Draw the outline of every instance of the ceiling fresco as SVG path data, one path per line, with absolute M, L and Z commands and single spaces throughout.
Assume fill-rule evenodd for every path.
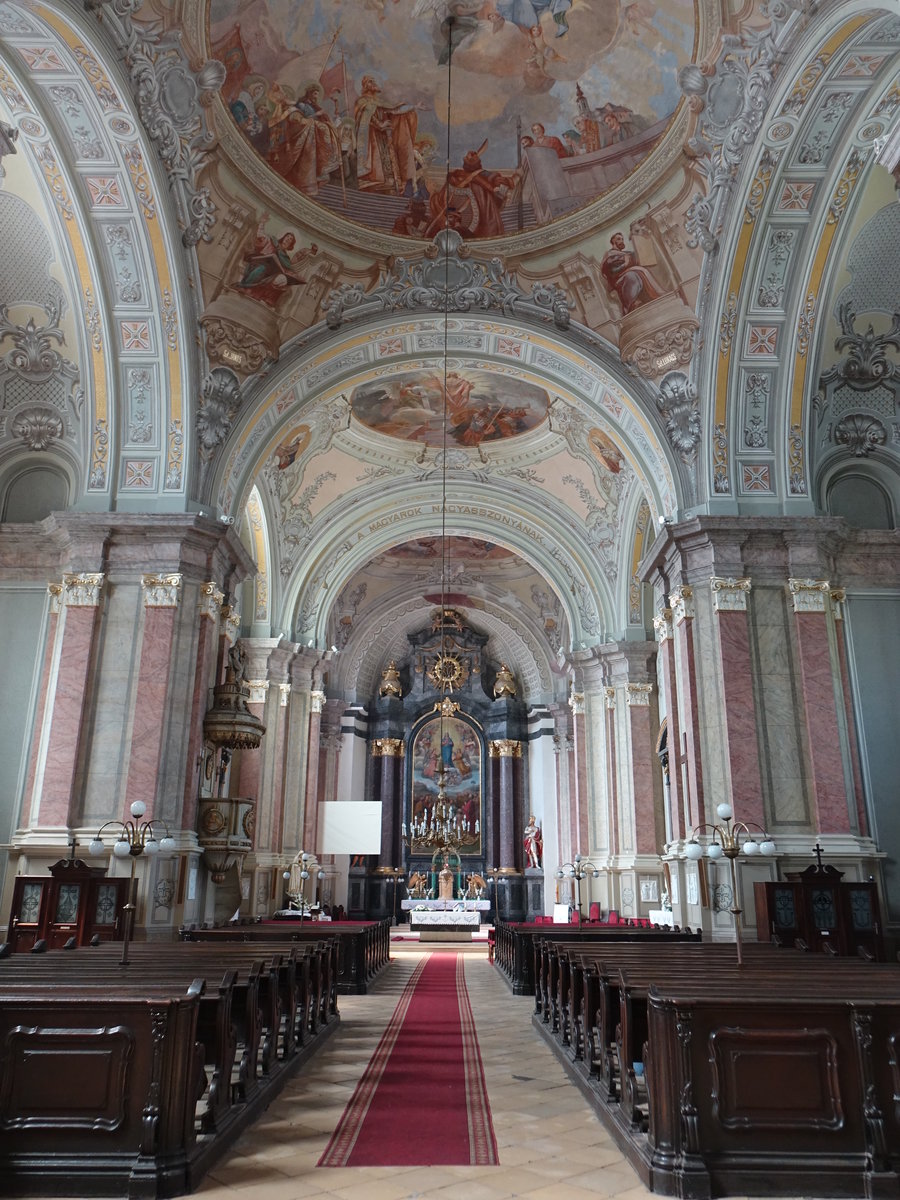
M 443 374 L 433 371 L 408 372 L 389 379 L 380 379 L 356 388 L 351 399 L 353 414 L 364 424 L 379 433 L 436 447 L 443 446 L 445 435 L 448 445 L 476 447 L 485 442 L 507 439 L 534 429 L 546 418 L 550 399 L 544 390 L 519 379 L 509 379 L 483 371 L 460 372 L 451 370 Z
M 544 226 L 597 200 L 630 175 L 662 138 L 682 98 L 676 73 L 691 60 L 696 38 L 693 0 L 669 0 L 662 6 L 639 0 L 255 0 L 211 0 L 208 13 L 209 48 L 227 71 L 221 94 L 245 147 L 298 192 L 334 213 L 374 230 L 428 240 L 448 224 L 467 238 L 496 237 Z

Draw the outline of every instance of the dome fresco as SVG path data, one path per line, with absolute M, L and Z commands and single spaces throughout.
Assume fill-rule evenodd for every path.
M 597 200 L 630 175 L 663 136 L 681 99 L 676 74 L 691 58 L 695 40 L 694 7 L 690 0 L 671 0 L 663 7 L 640 0 L 363 0 L 253 0 L 212 0 L 209 6 L 209 47 L 227 71 L 221 95 L 246 147 L 300 194 L 338 215 L 380 232 L 429 239 L 448 223 L 467 238 L 495 237 L 544 226 Z M 447 159 L 448 87 L 450 120 L 449 173 Z

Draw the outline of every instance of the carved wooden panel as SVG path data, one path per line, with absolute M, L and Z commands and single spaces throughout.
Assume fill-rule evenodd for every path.
M 710 1059 L 713 1072 L 713 1112 L 727 1129 L 836 1130 L 844 1126 L 837 1066 L 837 1042 L 826 1029 L 761 1030 L 735 1027 L 716 1030 L 709 1038 Z
M 0 1059 L 0 1129 L 45 1129 L 59 1132 L 91 1129 L 112 1131 L 120 1127 L 126 1116 L 128 1069 L 134 1053 L 133 1032 L 122 1026 L 91 1028 L 58 1028 L 18 1025 L 9 1030 Z

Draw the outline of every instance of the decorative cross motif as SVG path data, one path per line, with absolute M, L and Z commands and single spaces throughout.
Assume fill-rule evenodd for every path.
M 69 845 L 70 851 L 69 861 L 75 861 L 75 851 L 78 843 L 75 835 L 73 835 L 71 842 Z
M 819 872 L 823 871 L 822 856 L 824 848 L 822 848 L 817 839 L 817 842 L 812 851 L 816 855 L 817 861 L 817 865 L 816 870 Z

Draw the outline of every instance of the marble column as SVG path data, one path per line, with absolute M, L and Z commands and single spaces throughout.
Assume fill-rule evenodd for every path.
M 44 730 L 49 728 L 50 714 L 48 707 L 48 698 L 53 671 L 57 638 L 59 634 L 60 619 L 63 603 L 63 584 L 49 584 L 48 588 L 49 602 L 49 618 L 46 642 L 44 648 L 44 658 L 36 712 L 35 730 L 30 754 L 21 821 L 21 825 L 27 828 L 38 824 L 40 799 L 39 794 L 35 794 L 34 784 L 39 762 Z
M 310 694 L 309 724 L 307 742 L 307 766 L 302 840 L 302 848 L 312 854 L 317 851 L 317 839 L 319 786 L 321 718 L 325 700 L 324 692 L 314 688 Z
M 218 626 L 224 594 L 212 581 L 200 585 L 198 604 L 199 627 L 190 706 L 190 728 L 186 774 L 183 798 L 183 828 L 192 830 L 196 827 L 198 803 L 198 772 L 204 761 L 204 743 L 203 720 L 208 704 L 208 682 L 212 677 L 218 637 Z
M 668 598 L 673 617 L 678 704 L 681 739 L 680 746 L 670 746 L 670 770 L 679 769 L 684 771 L 680 778 L 682 807 L 685 825 L 688 830 L 704 821 L 703 779 L 693 624 L 695 617 L 694 592 L 691 586 L 684 584 L 676 586 Z
M 101 600 L 105 577 L 102 573 L 64 574 L 62 619 L 57 628 L 57 654 L 56 683 L 38 770 L 35 774 L 35 787 L 40 797 L 35 816 L 41 826 L 70 826 L 79 824 L 80 799 L 74 795 L 74 785 L 78 769 L 82 741 L 89 733 L 88 708 L 98 632 Z
M 621 840 L 619 826 L 618 799 L 619 794 L 618 781 L 618 758 L 616 742 L 616 689 L 612 687 L 604 687 L 604 706 L 607 772 L 606 784 L 610 819 L 609 853 L 611 857 L 621 852 Z
M 826 833 L 855 832 L 855 798 L 853 794 L 851 764 L 844 758 L 847 747 L 846 730 L 841 726 L 842 690 L 838 665 L 832 658 L 828 629 L 831 587 L 827 580 L 789 578 L 788 584 L 792 600 L 800 665 L 800 672 L 810 763 L 810 778 L 817 830 Z
M 382 871 L 400 867 L 402 859 L 399 836 L 399 822 L 401 775 L 404 753 L 404 744 L 401 738 L 378 738 L 373 740 L 371 753 L 375 763 L 376 796 L 381 802 L 381 849 L 378 861 L 378 869 Z
M 661 847 L 657 798 L 661 790 L 659 784 L 660 768 L 655 753 L 655 731 L 652 726 L 651 698 L 654 686 L 647 682 L 631 682 L 625 685 L 625 696 L 628 713 L 631 751 L 630 772 L 633 795 L 634 821 L 634 853 L 641 855 L 657 855 Z
M 661 615 L 653 619 L 658 649 L 659 676 L 667 725 L 668 771 L 668 841 L 684 838 L 686 834 L 684 809 L 682 803 L 682 781 L 679 765 L 682 747 L 681 728 L 678 705 L 673 619 L 671 608 L 665 608 Z
M 844 605 L 846 596 L 844 588 L 833 588 L 830 593 L 832 615 L 834 624 L 835 646 L 840 689 L 841 723 L 846 733 L 852 775 L 858 833 L 863 836 L 869 836 L 869 826 L 856 732 L 844 629 Z
M 515 764 L 521 757 L 521 742 L 511 739 L 498 739 L 488 743 L 489 757 L 497 761 L 497 769 L 500 821 L 499 825 L 500 865 L 501 870 L 520 870 L 522 865 L 522 854 L 516 838 L 516 813 L 519 806 L 517 793 Z
M 748 599 L 751 589 L 751 579 L 713 576 L 710 581 L 718 637 L 720 684 L 723 706 L 722 716 L 726 758 L 729 768 L 731 796 L 721 798 L 730 801 L 736 820 L 766 828 L 760 772 L 760 749 L 758 744 L 756 702 L 753 689 L 753 666 L 751 661 L 748 616 Z
M 143 575 L 141 579 L 144 613 L 137 682 L 137 702 L 140 719 L 134 722 L 126 783 L 124 808 L 120 816 L 126 819 L 131 802 L 145 801 L 149 818 L 155 815 L 153 801 L 157 793 L 160 761 L 165 736 L 166 706 L 170 688 L 170 675 L 177 609 L 180 603 L 183 579 L 179 572 L 160 575 Z
M 589 796 L 587 778 L 587 756 L 588 752 L 585 713 L 585 693 L 572 690 L 569 699 L 572 716 L 574 803 L 572 811 L 571 833 L 576 852 L 588 853 L 590 842 L 589 813 Z

